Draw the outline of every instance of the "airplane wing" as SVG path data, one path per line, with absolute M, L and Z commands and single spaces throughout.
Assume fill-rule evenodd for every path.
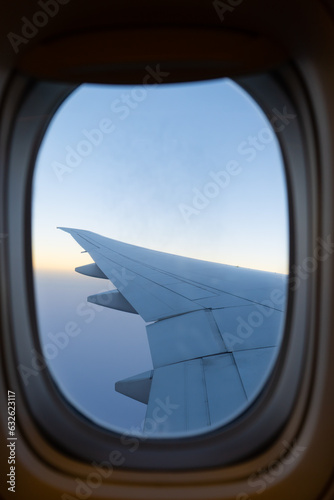
M 88 297 L 88 301 L 104 306 L 140 315 L 147 323 L 146 328 L 154 369 L 116 383 L 115 390 L 148 405 L 143 431 L 151 435 L 174 435 L 203 430 L 226 423 L 240 413 L 258 393 L 274 363 L 283 328 L 287 281 L 287 277 L 283 275 L 198 260 L 160 252 L 124 243 L 85 230 L 59 228 L 69 233 L 92 258 L 94 263 L 76 268 L 77 272 L 91 276 L 109 279 L 117 289 Z

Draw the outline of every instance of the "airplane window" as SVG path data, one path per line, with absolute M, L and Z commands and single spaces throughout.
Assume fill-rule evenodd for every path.
M 276 359 L 283 334 L 286 308 L 289 241 L 287 190 L 283 161 L 276 133 L 288 126 L 283 110 L 271 110 L 275 119 L 270 121 L 257 103 L 236 83 L 228 79 L 194 83 L 126 86 L 81 85 L 65 100 L 53 117 L 43 139 L 37 159 L 33 182 L 32 231 L 35 297 L 41 349 L 32 352 L 31 367 L 21 373 L 25 384 L 41 370 L 47 369 L 66 399 L 87 418 L 108 429 L 152 437 L 170 437 L 207 432 L 236 418 L 254 401 L 268 379 Z

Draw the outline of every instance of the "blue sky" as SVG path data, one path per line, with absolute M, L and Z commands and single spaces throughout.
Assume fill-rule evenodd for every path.
M 116 381 L 150 369 L 151 363 L 144 322 L 140 317 L 85 304 L 86 297 L 104 289 L 105 281 L 79 276 L 73 268 L 90 262 L 90 258 L 68 234 L 55 228 L 61 226 L 90 230 L 115 239 L 149 248 L 200 259 L 284 273 L 288 270 L 288 208 L 283 165 L 278 143 L 262 110 L 238 85 L 228 79 L 209 82 L 146 87 L 82 85 L 63 103 L 52 120 L 43 140 L 37 159 L 33 187 L 33 217 L 32 222 L 33 258 L 36 280 L 37 307 L 42 345 L 50 343 L 50 335 L 63 331 L 69 321 L 74 321 L 81 332 L 49 362 L 51 371 L 64 392 L 79 408 L 102 424 L 125 428 L 139 425 L 145 414 L 145 406 L 116 393 L 113 388 Z M 95 317 L 80 315 L 80 305 Z
M 287 272 L 288 239 L 286 190 L 281 156 L 277 141 L 272 135 L 269 143 L 257 142 L 258 149 L 247 144 L 261 133 L 261 139 L 269 140 L 270 126 L 261 109 L 232 81 L 215 81 L 194 84 L 150 87 L 146 91 L 145 99 L 137 102 L 131 96 L 134 87 L 82 86 L 60 107 L 49 127 L 38 155 L 34 189 L 33 236 L 34 266 L 46 269 L 70 269 L 84 261 L 67 235 L 55 230 L 58 225 L 90 230 L 112 238 L 150 248 L 212 261 L 280 272 Z M 223 180 L 231 160 L 235 165 L 235 175 L 229 175 L 228 185 L 220 187 L 211 176 L 218 173 Z M 94 133 L 101 123 L 109 123 L 109 133 Z M 143 95 L 133 94 L 137 99 Z M 121 103 L 122 99 L 132 105 Z

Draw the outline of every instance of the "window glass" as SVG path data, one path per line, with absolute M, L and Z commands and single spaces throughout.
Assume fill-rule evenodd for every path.
M 82 85 L 68 97 L 55 114 L 43 139 L 37 159 L 33 184 L 32 240 L 36 306 L 41 349 L 32 353 L 32 364 L 43 356 L 55 382 L 72 405 L 90 419 L 109 429 L 146 435 L 150 437 L 184 435 L 206 432 L 235 418 L 256 398 L 268 377 L 275 361 L 283 333 L 289 249 L 287 191 L 282 155 L 273 127 L 259 105 L 235 82 L 224 79 L 198 83 L 125 86 Z

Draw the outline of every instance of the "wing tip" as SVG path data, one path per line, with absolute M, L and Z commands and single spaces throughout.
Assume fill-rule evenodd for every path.
M 69 232 L 67 233 L 72 234 L 72 232 L 77 231 L 78 231 L 78 230 L 74 228 L 71 228 L 58 226 L 56 228 L 61 230 L 65 232 Z

